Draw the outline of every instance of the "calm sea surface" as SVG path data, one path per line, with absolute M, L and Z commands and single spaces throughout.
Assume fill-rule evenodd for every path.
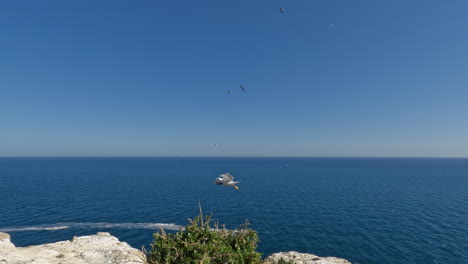
M 233 229 L 248 219 L 261 238 L 258 250 L 266 255 L 275 252 L 292 250 L 311 253 L 321 256 L 338 256 L 360 264 L 406 263 L 468 264 L 468 159 L 406 159 L 324 158 L 0 158 L 0 231 L 8 232 L 17 247 L 69 239 L 76 235 L 85 235 L 106 231 L 135 247 L 148 246 L 152 241 L 152 234 L 162 225 L 170 229 L 177 229 L 177 225 L 186 225 L 186 219 L 197 215 L 199 202 L 206 213 L 213 213 L 213 217 Z M 217 175 L 229 171 L 239 180 L 239 189 L 214 185 L 212 181 Z

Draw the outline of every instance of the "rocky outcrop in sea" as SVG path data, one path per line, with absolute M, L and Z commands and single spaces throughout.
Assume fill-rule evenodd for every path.
M 105 232 L 100 232 L 95 235 L 88 236 L 74 237 L 72 240 L 40 245 L 24 247 L 16 247 L 10 240 L 10 234 L 0 232 L 0 264 L 146 264 L 145 254 L 141 251 L 131 247 L 126 242 L 121 242 L 115 237 Z M 352 264 L 343 259 L 332 257 L 319 257 L 315 255 L 290 251 L 277 253 L 271 255 L 265 259 L 265 264 L 276 264 L 282 259 L 287 262 L 291 261 L 295 264 Z

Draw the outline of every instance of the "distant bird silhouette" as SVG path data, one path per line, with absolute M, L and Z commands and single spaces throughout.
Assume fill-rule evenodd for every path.
M 229 94 L 232 92 L 229 90 L 226 92 Z
M 240 87 L 243 93 L 244 91 L 245 93 L 245 89 L 243 85 L 240 85 Z
M 286 13 L 285 12 L 284 8 L 280 8 L 280 12 L 282 13 Z
M 334 24 L 330 24 L 330 27 L 334 29 L 335 27 L 335 25 Z

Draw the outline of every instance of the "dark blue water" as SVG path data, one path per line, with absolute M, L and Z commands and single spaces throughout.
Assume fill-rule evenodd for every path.
M 261 238 L 258 250 L 266 255 L 274 252 L 292 250 L 312 253 L 322 256 L 335 256 L 347 259 L 354 263 L 439 263 L 468 264 L 468 159 L 375 159 L 353 158 L 81 158 L 0 158 L 0 231 L 9 232 L 17 247 L 69 239 L 76 235 L 94 234 L 99 231 L 107 231 L 137 248 L 149 245 L 159 224 L 186 225 L 186 219 L 197 215 L 199 202 L 206 213 L 213 212 L 213 217 L 233 229 L 248 219 Z M 212 181 L 217 175 L 229 171 L 240 181 L 240 189 L 214 185 Z

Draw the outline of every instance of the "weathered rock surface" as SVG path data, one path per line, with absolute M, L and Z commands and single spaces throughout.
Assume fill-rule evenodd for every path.
M 352 264 L 344 259 L 333 257 L 319 257 L 313 254 L 301 253 L 293 251 L 288 251 L 290 252 L 285 252 L 275 253 L 269 256 L 265 260 L 264 264 L 276 264 L 282 259 L 287 262 L 291 261 L 295 264 Z
M 145 263 L 145 255 L 140 251 L 131 247 L 126 242 L 121 242 L 115 237 L 110 235 L 109 233 L 101 232 L 96 235 L 75 237 L 70 241 L 62 241 L 54 243 L 25 247 L 16 247 L 10 241 L 10 235 L 0 232 L 0 264 L 27 264 L 31 263 L 38 264 L 118 264 L 141 264 Z

